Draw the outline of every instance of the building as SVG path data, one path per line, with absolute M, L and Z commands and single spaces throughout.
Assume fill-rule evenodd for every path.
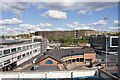
M 36 71 L 36 69 L 41 70 L 42 68 L 42 71 L 47 69 L 47 71 L 49 66 L 49 70 L 61 70 L 68 69 L 68 70 L 70 69 L 69 66 L 71 63 L 75 63 L 77 64 L 79 63 L 79 67 L 81 64 L 81 66 L 84 65 L 88 65 L 88 67 L 90 63 L 92 63 L 96 62 L 96 54 L 93 49 L 88 47 L 83 47 L 85 48 L 78 48 L 64 49 L 52 50 L 45 53 L 44 54 L 44 55 L 39 57 L 36 61 L 36 64 L 34 68 Z M 78 66 L 74 66 L 74 68 L 77 67 L 78 67 Z M 72 66 L 71 69 L 73 69 L 73 68 Z
M 41 36 L 33 36 L 32 38 L 33 42 L 41 42 L 41 53 L 44 53 L 45 52 L 47 47 L 49 43 L 48 39 L 44 38 Z
M 108 36 L 100 35 L 96 37 L 94 36 L 90 36 L 89 40 L 89 44 L 92 45 L 90 46 L 94 48 L 97 54 L 96 53 L 97 57 L 95 57 L 99 60 L 99 64 L 103 65 L 104 67 L 104 69 L 108 70 L 110 73 L 111 71 L 111 73 L 116 75 L 116 74 L 120 72 L 118 72 L 119 68 L 118 69 L 119 65 L 118 67 L 119 63 L 119 54 L 118 50 L 119 52 L 118 48 L 119 50 L 118 45 L 118 40 L 119 42 L 118 37 L 119 36 Z
M 106 49 L 106 45 L 107 47 L 107 52 L 110 53 L 118 53 L 118 36 L 107 36 L 107 37 L 103 35 L 100 35 L 96 37 L 94 36 L 90 36 L 89 38 L 89 42 L 88 42 L 91 46 L 92 47 L 93 47 L 98 51 L 105 53 Z M 107 42 L 107 46 L 106 44 Z M 107 39 L 107 40 L 106 41 L 106 39 Z
M 34 35 L 39 36 L 43 36 L 43 38 L 48 38 L 46 39 L 52 38 L 57 39 L 67 37 L 71 37 L 72 36 L 72 32 L 70 31 L 38 31 L 34 33 L 36 34 Z
M 99 35 L 106 34 L 106 33 L 115 34 L 115 32 L 107 32 L 101 31 L 87 30 L 74 30 L 70 31 L 39 31 L 35 32 L 35 35 L 38 36 L 43 36 L 43 38 L 51 39 L 49 38 L 58 39 L 68 37 L 76 38 L 80 38 L 80 37 L 84 36 L 97 35 L 95 36 Z
M 20 39 L 22 40 L 16 39 L 10 39 L 4 40 L 6 39 L 2 40 L 1 39 L 0 45 L 1 43 L 0 54 L 0 70 L 3 71 L 8 71 L 12 70 L 18 66 L 19 66 L 25 63 L 25 62 L 30 63 L 32 62 L 32 58 L 33 59 L 42 53 L 42 51 L 46 49 L 42 44 L 48 44 L 41 41 L 36 41 L 33 39 L 34 40 L 28 39 Z
M 116 34 L 118 32 L 114 32 L 108 31 L 109 32 L 103 31 L 96 31 L 93 30 L 89 31 L 85 31 L 85 36 L 89 36 L 94 35 L 94 36 L 106 34 Z

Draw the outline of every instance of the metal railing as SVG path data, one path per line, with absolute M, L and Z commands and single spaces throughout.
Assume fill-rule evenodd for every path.
M 106 80 L 106 79 L 109 80 L 120 80 L 119 78 L 115 76 L 104 70 L 98 69 L 98 75 L 97 76 L 102 78 Z

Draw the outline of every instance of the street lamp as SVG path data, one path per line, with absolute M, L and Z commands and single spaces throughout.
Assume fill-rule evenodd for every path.
M 107 30 L 106 32 L 106 36 L 105 34 L 106 38 L 106 52 L 105 50 L 106 54 L 106 64 L 105 69 L 107 72 L 107 46 L 108 48 L 107 43 L 107 37 L 108 39 Z M 105 16 L 104 20 L 108 20 L 107 16 L 106 18 Z
M 105 68 L 107 72 L 107 39 L 108 35 L 106 33 L 106 68 Z

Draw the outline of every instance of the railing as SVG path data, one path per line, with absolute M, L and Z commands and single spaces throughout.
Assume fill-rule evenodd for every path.
M 100 77 L 104 79 L 111 80 L 120 80 L 120 79 L 115 76 L 104 70 L 98 69 L 98 77 Z

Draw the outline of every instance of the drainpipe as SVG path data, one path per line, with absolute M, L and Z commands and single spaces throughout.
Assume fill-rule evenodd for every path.
M 120 79 L 120 36 L 118 36 L 118 76 Z M 120 9 L 119 11 L 120 6 L 120 2 L 118 2 L 118 13 L 119 15 L 120 13 Z M 118 22 L 120 20 L 120 16 L 118 15 Z M 120 31 L 118 28 L 118 33 Z M 119 28 L 119 25 L 118 26 Z
M 118 37 L 118 76 L 120 79 L 120 37 Z M 119 5 L 120 7 L 120 3 L 119 1 Z
M 73 78 L 73 72 L 71 72 L 71 78 Z

